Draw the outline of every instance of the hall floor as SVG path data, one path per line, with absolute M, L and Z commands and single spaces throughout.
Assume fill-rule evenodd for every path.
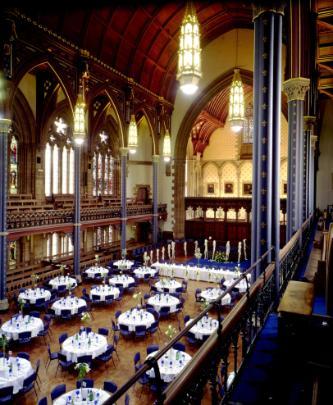
M 180 312 L 178 318 L 174 315 L 166 319 L 160 320 L 161 333 L 157 332 L 153 337 L 142 339 L 135 338 L 127 339 L 120 336 L 118 350 L 120 361 L 114 353 L 115 368 L 111 360 L 105 365 L 93 369 L 85 377 L 94 379 L 96 388 L 102 388 L 105 380 L 111 380 L 119 387 L 129 379 L 134 373 L 134 366 L 133 357 L 136 352 L 140 352 L 142 363 L 146 358 L 146 347 L 150 344 L 158 344 L 161 348 L 169 339 L 164 332 L 171 323 L 178 331 L 179 322 L 183 328 L 183 316 Z M 65 383 L 68 391 L 74 389 L 77 379 L 76 371 L 70 372 L 59 369 L 56 376 L 57 360 L 51 362 L 47 371 L 45 367 L 48 358 L 47 347 L 43 338 L 33 338 L 28 345 L 17 345 L 13 351 L 14 357 L 18 351 L 25 351 L 29 353 L 31 362 L 34 368 L 37 360 L 41 359 L 39 374 L 41 379 L 40 390 L 36 387 L 38 395 L 38 400 L 33 390 L 24 396 L 16 397 L 14 404 L 27 405 L 36 404 L 40 398 L 47 396 L 51 404 L 50 392 L 58 384 Z M 137 301 L 133 297 L 133 293 L 125 293 L 121 302 L 102 307 L 98 306 L 93 307 L 93 317 L 88 325 L 96 332 L 99 327 L 107 327 L 110 331 L 108 341 L 112 345 L 113 335 L 111 323 L 117 310 L 125 311 L 137 305 Z M 83 324 L 79 317 L 69 321 L 53 320 L 51 328 L 52 334 L 51 340 L 47 339 L 50 344 L 52 352 L 59 350 L 58 336 L 63 332 L 67 332 L 69 336 L 75 334 Z M 199 287 L 203 289 L 214 286 L 213 283 L 209 283 L 194 281 L 189 281 L 187 294 L 183 294 L 185 300 L 183 314 L 187 314 L 192 317 L 199 313 L 202 308 L 201 304 L 195 301 L 195 289 Z M 135 387 L 128 392 L 130 396 L 130 404 L 152 404 L 155 398 L 154 394 L 150 392 L 149 387 L 143 387 L 138 382 Z M 12 303 L 9 312 L 0 316 L 3 323 L 18 311 Z M 84 283 L 74 290 L 75 296 L 81 296 L 82 288 L 86 288 L 89 294 L 91 283 Z M 142 292 L 142 296 L 150 291 L 148 283 L 141 282 L 136 290 Z M 183 337 L 182 341 L 186 344 L 186 352 L 192 355 L 199 349 L 190 345 Z M 207 389 L 206 398 L 207 404 L 210 403 L 209 396 L 209 389 Z M 116 403 L 124 403 L 124 397 Z M 212 313 L 213 318 L 217 315 Z

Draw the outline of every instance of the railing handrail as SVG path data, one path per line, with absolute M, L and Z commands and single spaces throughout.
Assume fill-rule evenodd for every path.
M 244 272 L 240 276 L 240 277 L 224 291 L 202 311 L 186 326 L 173 338 L 171 339 L 169 343 L 159 350 L 155 355 L 148 358 L 143 365 L 123 386 L 119 388 L 116 392 L 105 404 L 112 404 L 122 396 L 140 377 L 157 364 L 158 360 L 169 350 L 173 347 L 173 345 L 183 337 L 192 327 L 224 298 L 228 294 L 232 291 L 232 290 L 242 279 L 247 278 L 247 274 L 251 273 L 255 268 L 273 249 L 272 247 L 263 254 L 263 255 Z M 253 285 L 251 289 L 255 286 Z

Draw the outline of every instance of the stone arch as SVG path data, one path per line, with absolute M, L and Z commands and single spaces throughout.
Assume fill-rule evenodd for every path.
M 154 127 L 152 123 L 154 120 L 146 109 L 142 107 L 136 110 L 135 111 L 135 116 L 138 117 L 138 121 L 140 121 L 144 116 L 146 120 L 150 131 L 150 133 L 152 140 L 153 148 L 152 155 L 154 155 L 158 154 L 158 139 L 156 139 L 156 134 L 154 130 Z

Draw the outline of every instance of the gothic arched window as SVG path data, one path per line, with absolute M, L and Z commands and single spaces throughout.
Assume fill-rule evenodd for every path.
M 50 196 L 53 194 L 74 194 L 74 152 L 71 141 L 69 127 L 62 117 L 57 117 L 50 129 L 47 143 L 45 149 L 45 195 Z
M 109 136 L 103 131 L 99 134 L 99 138 L 93 156 L 92 168 L 93 190 L 93 196 L 104 195 L 110 195 L 114 193 L 114 159 L 112 156 L 111 151 L 108 144 Z
M 18 141 L 16 136 L 12 135 L 10 138 L 10 146 L 9 167 L 9 193 L 12 194 L 17 194 L 18 192 Z

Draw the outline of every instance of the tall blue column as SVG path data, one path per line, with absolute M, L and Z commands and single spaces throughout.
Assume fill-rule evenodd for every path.
M 11 124 L 11 120 L 2 118 L 0 120 L 0 182 L 1 186 L 0 191 L 0 310 L 4 310 L 8 309 L 8 301 L 6 295 L 6 284 L 7 262 L 7 217 L 6 213 L 7 203 L 7 181 L 8 171 L 7 167 L 8 161 L 8 132 Z
M 312 215 L 315 211 L 315 194 L 316 190 L 315 189 L 315 174 L 316 176 L 315 169 L 315 149 L 317 140 L 317 136 L 315 135 L 311 135 L 310 146 L 309 175 L 309 210 Z
M 80 164 L 81 150 L 81 146 L 75 144 L 74 147 L 74 204 L 75 202 L 74 211 L 74 271 L 76 279 L 81 283 L 80 260 L 81 236 L 80 209 Z
M 282 21 L 283 9 L 254 7 L 254 33 L 255 37 L 254 74 L 254 130 L 253 153 L 253 168 L 251 242 L 251 260 L 253 264 L 257 259 L 273 246 L 276 248 L 275 253 L 278 258 L 279 244 L 279 225 L 280 197 L 279 189 L 280 145 L 280 120 L 281 100 L 280 89 L 281 67 Z M 268 261 L 264 261 L 256 268 L 256 277 L 258 277 Z M 271 254 L 266 260 L 271 261 Z
M 153 244 L 156 244 L 158 241 L 158 169 L 159 159 L 160 159 L 159 155 L 153 155 L 152 159 L 153 167 Z
M 283 88 L 288 98 L 288 169 L 287 202 L 287 230 L 286 241 L 288 241 L 291 237 L 299 228 L 303 222 L 303 206 L 304 202 L 303 197 L 304 152 L 304 128 L 303 124 L 304 114 L 304 101 L 305 95 L 309 87 L 309 79 L 300 77 L 295 77 L 284 82 Z
M 126 179 L 128 148 L 120 148 L 121 158 L 121 245 L 122 255 L 126 250 L 126 234 L 127 216 L 126 193 Z
M 313 161 L 314 154 L 312 150 L 312 139 L 316 117 L 314 116 L 304 116 L 304 127 L 306 143 L 305 147 L 306 151 L 306 166 L 304 172 L 304 184 L 305 196 L 304 203 L 306 207 L 305 210 L 305 218 L 303 215 L 303 221 L 310 216 L 312 212 L 311 199 L 313 193 L 313 189 L 312 176 L 313 178 L 312 169 Z

